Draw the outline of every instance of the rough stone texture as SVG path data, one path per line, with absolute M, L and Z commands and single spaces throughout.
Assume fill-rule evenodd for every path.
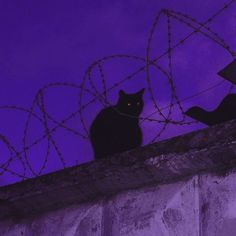
M 55 236 L 53 235 L 62 236 L 101 236 L 102 230 L 102 202 L 98 202 L 95 204 L 86 204 L 78 206 L 73 206 L 62 210 L 58 210 L 54 212 L 48 213 L 38 216 L 31 217 L 27 219 L 10 220 L 0 223 L 0 236 L 18 236 L 22 235 L 25 236 Z
M 141 190 L 130 191 L 119 195 L 111 199 L 105 207 L 105 223 L 107 220 L 107 227 L 104 236 L 124 236 L 122 235 L 131 236 L 143 236 L 147 235 L 152 236 L 172 236 L 176 235 L 197 236 L 199 231 L 199 214 L 198 207 L 199 209 L 198 194 L 198 178 L 194 178 L 186 182 L 171 184 L 159 187 L 146 188 Z
M 163 186 L 148 187 L 138 190 L 133 190 L 119 194 L 108 199 L 104 199 L 92 204 L 83 204 L 28 218 L 19 220 L 13 220 L 3 221 L 0 225 L 0 236 L 15 236 L 19 235 L 30 236 L 50 236 L 48 235 L 82 236 L 157 236 L 176 235 L 197 236 L 199 224 L 198 203 L 198 178 L 194 177 L 193 179 L 180 183 L 171 184 Z
M 188 180 L 178 182 L 169 184 L 152 186 L 134 190 L 129 190 L 115 195 L 109 198 L 105 197 L 97 201 L 75 205 L 58 210 L 19 219 L 14 219 L 2 220 L 0 224 L 0 236 L 48 236 L 52 235 L 67 236 L 173 236 L 234 236 L 236 231 L 236 192 L 235 173 L 232 173 L 225 177 L 220 177 L 209 175 L 197 175 Z
M 19 183 L 0 188 L 0 219 L 4 219 L 7 217 L 23 217 L 61 208 L 71 205 L 106 196 L 110 196 L 123 191 L 152 185 L 169 183 L 188 178 L 202 172 L 214 172 L 223 173 L 229 168 L 234 168 L 236 165 L 236 120 L 210 128 L 205 129 L 167 140 L 114 156 L 106 160 L 92 162 L 24 181 Z
M 200 207 L 201 229 L 202 235 L 213 236 L 232 236 L 236 235 L 236 174 L 234 173 L 224 178 L 220 178 L 209 176 L 202 176 L 200 181 L 201 185 L 200 192 Z
M 76 205 L 59 210 L 54 211 L 21 219 L 11 219 L 0 222 L 0 236 L 49 236 L 54 235 L 71 236 L 158 236 L 236 236 L 236 174 L 232 172 L 229 176 L 223 177 L 218 177 L 210 175 L 198 175 L 188 180 L 159 186 L 145 187 L 141 189 L 125 191 L 109 198 L 104 198 L 98 201 Z
M 235 180 L 236 174 L 228 171 L 236 168 L 236 120 L 227 123 L 174 138 L 114 156 L 106 160 L 96 161 L 35 178 L 0 188 L 0 235 L 10 236 L 27 235 L 43 235 L 124 236 L 211 236 L 236 236 L 236 185 Z

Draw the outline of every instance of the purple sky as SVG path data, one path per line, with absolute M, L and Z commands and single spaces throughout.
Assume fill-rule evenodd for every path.
M 158 12 L 163 8 L 180 11 L 203 22 L 223 6 L 226 0 L 200 0 L 196 1 L 182 0 L 160 0 L 92 1 L 73 1 L 59 0 L 55 1 L 4 0 L 0 1 L 0 76 L 1 80 L 0 93 L 0 105 L 14 105 L 29 109 L 36 93 L 40 88 L 49 83 L 62 82 L 80 84 L 86 68 L 94 61 L 105 56 L 117 54 L 128 54 L 145 58 L 148 38 L 152 23 Z M 210 87 L 223 80 L 216 73 L 230 62 L 232 58 L 228 52 L 198 33 L 193 36 L 183 45 L 173 51 L 173 71 L 174 81 L 179 98 L 183 99 Z M 63 129 L 58 129 L 53 136 L 68 166 L 92 160 L 92 152 L 89 142 Z M 78 108 L 79 90 L 72 88 L 59 88 L 50 88 L 45 91 L 45 107 L 48 113 L 58 121 L 66 117 Z M 0 113 L 1 121 L 0 134 L 5 136 L 17 151 L 21 151 L 27 113 L 9 109 L 1 109 Z M 236 50 L 236 2 L 213 21 L 209 26 L 222 37 L 231 48 Z M 126 75 L 145 65 L 143 62 L 125 59 L 115 59 L 104 63 L 104 71 L 108 88 L 120 80 Z M 226 82 L 220 86 L 200 96 L 182 103 L 185 110 L 194 105 L 198 105 L 208 109 L 214 109 L 227 92 L 230 84 Z M 161 73 L 151 68 L 151 82 L 155 98 L 160 108 L 169 105 L 170 93 L 168 83 Z M 167 41 L 166 18 L 163 17 L 158 24 L 151 46 L 151 57 L 155 58 L 162 54 L 167 48 Z M 114 103 L 117 98 L 117 91 L 122 88 L 128 92 L 134 92 L 143 87 L 147 88 L 145 73 L 141 73 L 137 78 L 122 85 L 108 94 L 109 103 Z M 43 141 L 28 151 L 28 158 L 36 173 L 41 168 L 46 151 L 47 142 Z M 188 126 L 169 126 L 160 138 L 162 139 L 181 134 L 205 126 L 200 124 Z M 192 30 L 185 25 L 171 19 L 173 43 L 177 42 Z M 43 134 L 43 127 L 36 119 L 32 119 L 27 135 L 27 144 L 31 143 Z M 152 139 L 162 126 L 155 122 L 147 122 L 142 125 L 146 144 Z M 61 162 L 52 146 L 44 173 L 62 168 Z M 97 111 L 103 107 L 97 102 L 85 110 L 84 114 L 87 128 L 88 128 Z M 65 124 L 78 132 L 83 132 L 80 119 L 76 117 Z M 6 172 L 0 178 L 0 185 L 18 181 L 18 177 Z M 9 159 L 10 155 L 4 144 L 0 142 L 0 165 Z M 146 91 L 144 115 L 152 113 L 154 109 L 149 95 Z M 17 160 L 12 162 L 8 168 L 18 173 L 23 173 L 22 164 Z M 102 90 L 98 74 L 95 70 L 92 75 L 98 90 Z M 163 57 L 158 64 L 167 69 L 167 57 Z M 180 118 L 180 111 L 175 108 L 172 119 Z M 85 93 L 83 102 L 88 101 L 92 98 Z M 31 172 L 27 166 L 26 176 L 32 176 Z M 35 108 L 34 112 L 40 115 L 39 109 Z M 160 116 L 156 115 L 151 118 L 160 119 Z M 49 123 L 49 127 L 53 128 L 53 122 Z M 91 88 L 87 81 L 86 88 Z

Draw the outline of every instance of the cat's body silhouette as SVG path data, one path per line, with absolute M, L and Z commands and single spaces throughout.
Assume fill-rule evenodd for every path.
M 130 94 L 126 94 L 122 89 L 119 93 L 119 98 L 117 104 L 113 106 L 108 107 L 100 111 L 93 122 L 90 128 L 90 140 L 93 147 L 94 155 L 95 159 L 105 158 L 113 154 L 122 152 L 141 146 L 142 142 L 142 133 L 141 129 L 139 125 L 139 115 L 141 114 L 144 105 L 142 97 L 143 96 L 144 88 L 136 93 Z

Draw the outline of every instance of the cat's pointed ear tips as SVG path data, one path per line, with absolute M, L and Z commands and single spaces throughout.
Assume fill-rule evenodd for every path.
M 124 96 L 125 94 L 126 93 L 122 90 L 119 91 L 119 96 Z
M 143 95 L 145 90 L 145 88 L 144 88 L 142 89 L 138 92 L 140 95 Z

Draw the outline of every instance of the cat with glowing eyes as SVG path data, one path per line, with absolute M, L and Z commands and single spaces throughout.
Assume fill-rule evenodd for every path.
M 135 93 L 130 94 L 126 94 L 122 89 L 119 93 L 119 98 L 117 104 L 113 106 L 108 107 L 100 111 L 92 123 L 90 130 L 90 140 L 93 148 L 94 154 L 95 159 L 99 159 L 106 158 L 116 153 L 120 153 L 137 147 L 141 146 L 142 142 L 142 133 L 141 129 L 139 125 L 139 115 L 141 114 L 144 105 L 143 98 L 144 89 L 143 89 Z

